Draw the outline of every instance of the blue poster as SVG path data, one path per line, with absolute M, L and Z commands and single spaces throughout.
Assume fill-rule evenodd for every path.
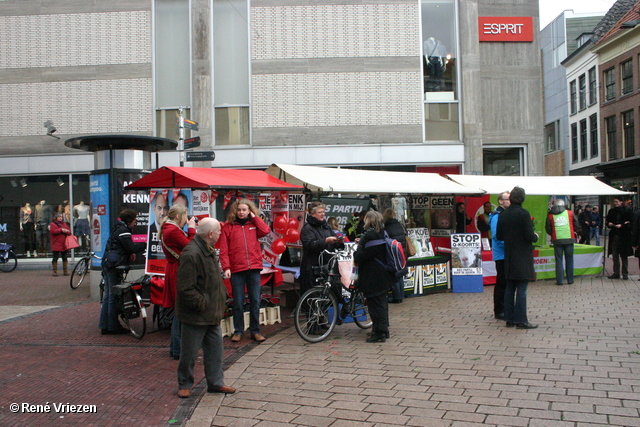
M 109 203 L 109 174 L 98 174 L 91 175 L 89 188 L 90 192 L 91 214 L 92 224 L 91 249 L 97 256 L 102 257 L 104 253 L 106 243 L 108 239 L 111 225 L 109 215 L 110 208 Z M 92 258 L 92 266 L 96 267 L 100 267 L 101 260 Z

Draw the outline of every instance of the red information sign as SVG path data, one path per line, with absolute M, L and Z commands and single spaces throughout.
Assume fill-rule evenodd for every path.
M 479 42 L 531 42 L 534 40 L 533 21 L 533 17 L 479 17 Z

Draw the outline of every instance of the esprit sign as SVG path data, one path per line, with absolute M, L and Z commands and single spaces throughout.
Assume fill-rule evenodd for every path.
M 479 17 L 479 42 L 531 42 L 534 40 L 533 21 L 533 17 Z

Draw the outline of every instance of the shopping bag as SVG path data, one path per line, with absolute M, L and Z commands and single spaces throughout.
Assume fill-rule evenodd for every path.
M 76 236 L 72 235 L 67 235 L 65 238 L 65 250 L 69 250 L 74 249 L 80 247 L 80 245 Z

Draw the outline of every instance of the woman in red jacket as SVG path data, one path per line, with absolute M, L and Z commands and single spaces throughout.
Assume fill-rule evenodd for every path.
M 61 257 L 63 261 L 63 273 L 66 277 L 69 275 L 68 270 L 67 249 L 66 251 L 65 242 L 66 236 L 72 234 L 67 224 L 64 222 L 62 213 L 56 213 L 53 221 L 49 226 L 51 246 L 53 254 L 52 264 L 53 276 L 58 276 L 57 270 L 58 258 Z
M 196 235 L 195 222 L 194 218 L 188 218 L 188 212 L 186 207 L 175 203 L 170 209 L 161 226 L 158 238 L 161 242 L 162 247 L 167 261 L 165 269 L 165 282 L 162 306 L 166 308 L 173 308 L 175 305 L 177 290 L 177 276 L 179 256 L 183 249 Z M 180 353 L 180 325 L 176 316 L 174 315 L 171 331 L 170 352 L 169 356 L 178 361 Z M 183 231 L 185 224 L 188 224 L 188 233 Z
M 270 234 L 270 227 L 258 216 L 259 211 L 254 203 L 246 199 L 236 200 L 231 207 L 219 241 L 220 253 L 220 259 L 225 280 L 230 278 L 233 292 L 233 304 L 234 334 L 231 340 L 236 343 L 241 339 L 244 329 L 244 314 L 245 286 L 246 286 L 250 307 L 250 332 L 252 339 L 258 342 L 264 341 L 265 337 L 260 334 L 259 312 L 261 295 L 260 272 L 262 268 L 262 248 L 258 239 Z

